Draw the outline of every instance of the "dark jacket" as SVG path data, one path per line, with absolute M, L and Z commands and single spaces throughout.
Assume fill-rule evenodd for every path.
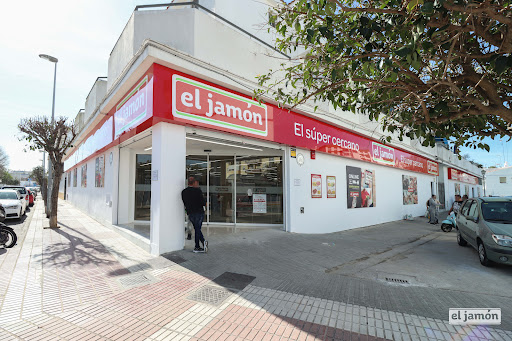
M 203 208 L 206 204 L 203 194 L 200 188 L 194 187 L 188 187 L 183 190 L 181 194 L 185 209 L 188 215 L 195 213 L 204 213 L 204 208 Z

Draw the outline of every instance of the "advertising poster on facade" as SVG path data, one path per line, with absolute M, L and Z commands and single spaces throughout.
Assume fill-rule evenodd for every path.
M 336 198 L 336 177 L 334 176 L 326 176 L 327 192 L 327 198 Z
M 322 198 L 322 182 L 321 175 L 316 174 L 312 174 L 311 177 L 311 197 L 314 198 Z
M 455 195 L 461 195 L 460 188 L 460 184 L 455 184 Z
M 95 159 L 95 187 L 104 187 L 105 166 L 105 164 L 104 155 L 103 155 Z
M 363 169 L 356 167 L 347 166 L 347 208 L 373 207 L 376 205 L 375 186 L 375 171 L 373 170 Z
M 77 187 L 77 169 L 76 167 L 73 171 L 73 187 Z
M 261 213 L 266 214 L 267 212 L 267 195 L 265 194 L 253 194 L 253 213 Z
M 83 164 L 81 168 L 81 187 L 87 187 L 87 164 Z
M 406 205 L 418 204 L 417 180 L 417 177 L 406 175 L 402 175 L 403 189 L 403 204 Z
M 469 196 L 469 185 L 465 185 L 465 195 Z
M 477 196 L 480 197 L 481 197 L 481 192 L 480 187 L 477 187 Z

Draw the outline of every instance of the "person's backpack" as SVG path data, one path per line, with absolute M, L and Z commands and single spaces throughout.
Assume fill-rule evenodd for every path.
M 427 200 L 426 205 L 427 207 L 431 206 L 429 204 L 430 198 L 429 200 Z

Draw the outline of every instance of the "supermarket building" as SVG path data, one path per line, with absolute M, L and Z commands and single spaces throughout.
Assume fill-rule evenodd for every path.
M 434 148 L 426 148 L 416 141 L 382 143 L 378 125 L 364 116 L 335 110 L 325 103 L 315 113 L 308 104 L 291 111 L 278 107 L 271 99 L 262 104 L 252 99 L 256 76 L 277 68 L 286 57 L 272 48 L 272 35 L 262 28 L 269 5 L 276 5 L 276 1 L 231 0 L 175 1 L 173 6 L 136 8 L 110 55 L 107 79 L 98 77 L 75 121 L 80 133 L 65 162 L 66 175 L 61 184 L 61 191 L 66 200 L 98 220 L 111 226 L 155 255 L 184 248 L 185 214 L 180 194 L 189 175 L 198 179 L 207 201 L 204 229 L 210 232 L 214 229 L 274 228 L 297 233 L 328 233 L 423 215 L 425 211 L 425 203 L 432 194 L 437 194 L 444 207 L 450 207 L 456 193 L 478 196 L 482 194 L 480 169 L 465 160 L 459 160 L 442 141 Z

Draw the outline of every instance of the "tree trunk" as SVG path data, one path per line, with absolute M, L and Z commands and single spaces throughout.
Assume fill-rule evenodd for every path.
M 47 181 L 45 176 L 40 183 L 41 196 L 42 196 L 44 204 L 45 210 L 46 213 L 47 211 Z
M 63 163 L 54 165 L 53 174 L 53 181 L 51 195 L 51 201 L 50 208 L 51 206 L 50 215 L 50 228 L 57 228 L 57 213 L 58 201 L 59 187 L 61 179 L 63 172 Z

